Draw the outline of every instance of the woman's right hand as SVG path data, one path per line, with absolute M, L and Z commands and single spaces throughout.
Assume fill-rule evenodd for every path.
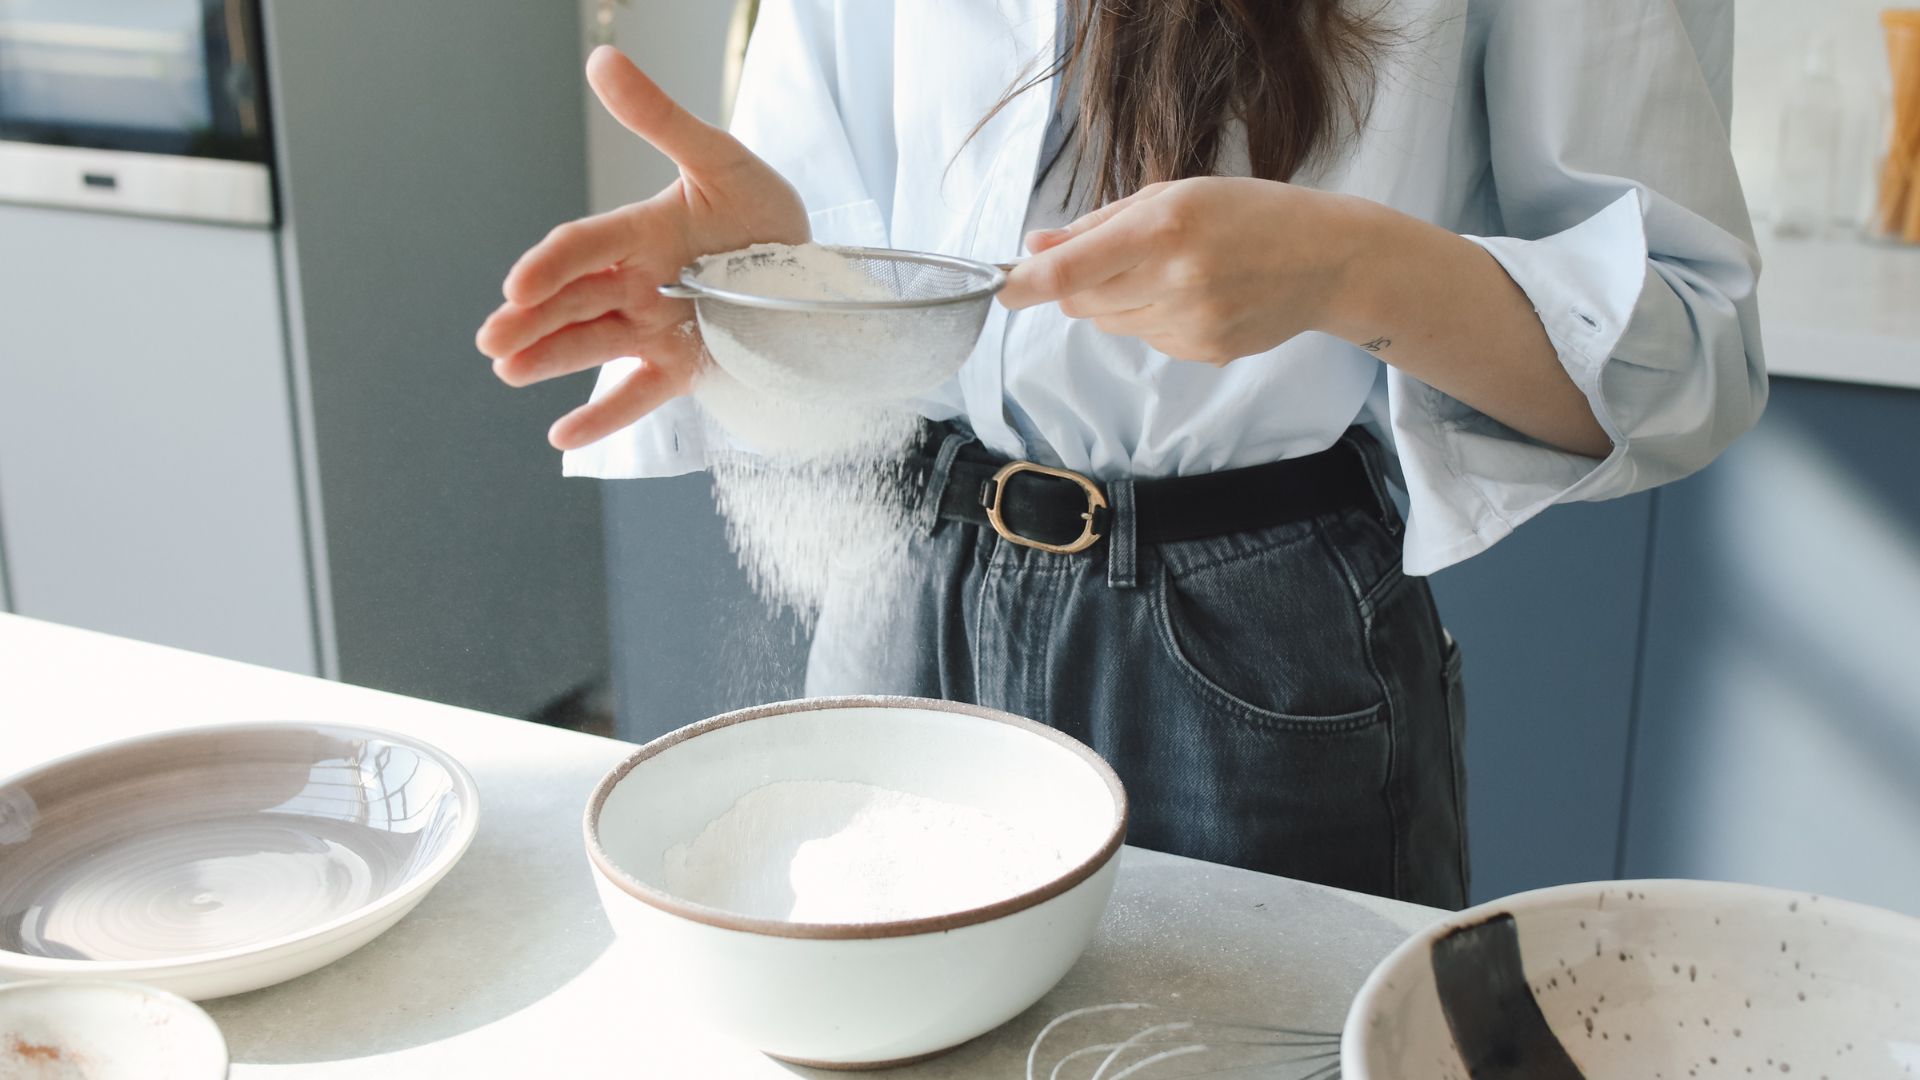
M 681 108 L 619 51 L 603 45 L 588 58 L 587 77 L 598 99 L 618 121 L 675 161 L 681 178 L 650 199 L 559 226 L 517 260 L 502 285 L 506 301 L 479 329 L 475 343 L 504 382 L 517 387 L 590 368 L 620 357 L 640 356 L 641 364 L 611 391 L 561 417 L 549 430 L 549 441 L 562 451 L 587 445 L 629 425 L 667 401 L 688 392 L 703 357 L 699 336 L 680 329 L 694 317 L 691 302 L 664 299 L 656 290 L 698 257 L 764 242 L 804 243 L 809 237 L 808 217 L 799 196 L 783 177 L 726 132 L 702 122 Z

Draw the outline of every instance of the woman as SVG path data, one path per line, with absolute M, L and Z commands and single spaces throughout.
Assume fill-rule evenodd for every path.
M 921 409 L 944 425 L 916 465 L 926 482 L 913 602 L 875 636 L 919 643 L 884 659 L 824 613 L 808 689 L 909 692 L 976 701 L 1042 719 L 1090 743 L 1116 765 L 1134 797 L 1134 843 L 1410 900 L 1457 907 L 1466 895 L 1459 662 L 1421 576 L 1482 551 L 1550 504 L 1623 496 L 1698 470 L 1756 419 L 1767 395 L 1753 298 L 1758 263 L 1726 140 L 1731 0 L 1415 0 L 902 2 L 790 0 L 763 5 L 729 136 L 690 117 L 611 49 L 590 58 L 587 77 L 612 114 L 679 164 L 681 179 L 651 200 L 560 227 L 515 264 L 477 343 L 514 386 L 605 363 L 594 398 L 551 428 L 571 475 L 662 475 L 705 467 L 707 429 L 686 399 L 699 348 L 675 330 L 690 314 L 652 291 L 697 256 L 766 241 L 888 245 L 1004 262 L 1025 252 L 964 371 Z M 1072 473 L 994 476 L 1021 460 Z M 1387 477 L 1404 490 L 1406 518 L 1387 496 Z

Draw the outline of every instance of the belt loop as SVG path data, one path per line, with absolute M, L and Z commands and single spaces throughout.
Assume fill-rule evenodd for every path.
M 950 478 L 952 467 L 960 451 L 974 439 L 972 435 L 957 431 L 953 431 L 945 436 L 935 457 L 919 513 L 919 525 L 925 534 L 931 535 L 938 526 L 940 506 Z
M 1133 480 L 1118 479 L 1107 482 L 1106 489 L 1111 505 L 1111 521 L 1107 538 L 1108 582 L 1110 587 L 1118 589 L 1131 589 L 1137 586 L 1137 564 L 1136 521 Z

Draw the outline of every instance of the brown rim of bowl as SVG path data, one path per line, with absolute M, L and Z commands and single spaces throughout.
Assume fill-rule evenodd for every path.
M 1115 856 L 1123 841 L 1130 809 L 1120 779 L 1106 761 L 1084 744 L 1052 728 L 1006 712 L 958 702 L 903 696 L 842 696 L 790 700 L 737 710 L 694 723 L 646 743 L 601 779 L 588 800 L 583 822 L 587 852 L 596 871 L 624 892 L 653 907 L 682 918 L 723 929 L 781 937 L 820 939 L 871 939 L 941 932 L 996 919 L 1045 902 L 1084 882 Z M 862 923 L 807 923 L 748 916 L 687 901 L 641 882 L 617 866 L 598 841 L 598 818 L 611 791 L 638 765 L 687 740 L 723 727 L 782 715 L 850 708 L 914 709 L 961 714 L 1006 724 L 1049 740 L 1073 752 L 1105 782 L 1116 806 L 1115 822 L 1108 837 L 1093 855 L 1042 886 L 993 903 L 955 912 L 903 920 Z

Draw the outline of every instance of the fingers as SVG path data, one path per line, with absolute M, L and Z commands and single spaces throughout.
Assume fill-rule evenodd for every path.
M 698 340 L 675 331 L 661 336 L 663 340 L 638 367 L 608 393 L 567 413 L 551 426 L 548 436 L 551 446 L 564 451 L 589 445 L 636 422 L 666 402 L 688 392 L 697 366 Z
M 559 225 L 517 260 L 504 281 L 502 292 L 507 300 L 523 308 L 540 305 L 576 279 L 614 266 L 639 254 L 669 249 L 666 227 L 660 220 L 651 201 Z
M 999 295 L 1000 303 L 1013 310 L 1062 299 L 1099 285 L 1136 266 L 1150 255 L 1141 229 L 1134 227 L 1135 219 L 1118 212 L 1097 226 L 1032 256 L 1009 274 L 1008 284 Z
M 1142 188 L 1131 194 L 1088 213 L 1064 226 L 1029 232 L 1024 239 L 1029 251 L 1036 254 L 1055 247 L 1104 223 L 1125 209 L 1158 195 L 1168 186 L 1163 183 L 1156 183 Z
M 603 105 L 623 125 L 661 151 L 685 171 L 693 172 L 728 164 L 745 153 L 744 148 L 727 133 L 694 117 L 664 92 L 627 57 L 611 46 L 600 46 L 590 55 L 586 68 L 588 82 Z
M 481 353 L 495 359 L 503 358 L 525 349 L 546 336 L 571 324 L 588 321 L 627 305 L 629 286 L 618 271 L 603 271 L 579 278 L 540 305 L 527 309 L 511 303 L 504 304 L 485 321 L 476 335 L 475 344 Z M 635 297 L 644 304 L 646 296 Z
M 540 340 L 528 348 L 495 361 L 492 369 L 501 380 L 511 386 L 520 387 L 595 367 L 610 360 L 636 354 L 641 336 L 632 323 L 618 312 L 584 322 L 571 325 Z

